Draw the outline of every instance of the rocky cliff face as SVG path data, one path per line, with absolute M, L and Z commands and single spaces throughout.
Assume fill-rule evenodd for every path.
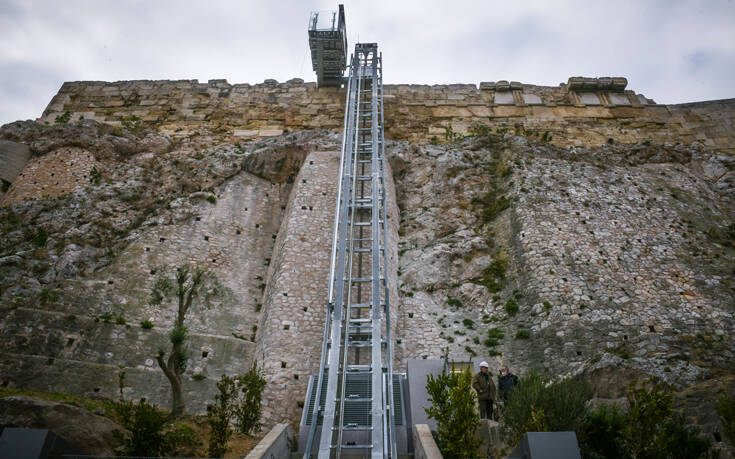
M 599 398 L 619 398 L 632 378 L 654 376 L 693 396 L 684 404 L 692 414 L 712 404 L 707 394 L 731 380 L 735 361 L 731 331 L 735 323 L 735 165 L 730 138 L 720 134 L 733 124 L 728 110 L 701 112 L 668 110 L 667 122 L 630 125 L 630 119 L 604 118 L 604 133 L 584 134 L 586 125 L 593 129 L 596 119 L 532 118 L 532 128 L 514 111 L 513 121 L 471 117 L 473 136 L 459 140 L 447 123 L 443 132 L 449 140 L 430 143 L 409 142 L 423 125 L 417 107 L 401 113 L 401 88 L 395 88 L 394 109 L 411 119 L 406 136 L 396 135 L 387 147 L 393 178 L 388 195 L 395 271 L 392 279 L 397 367 L 399 372 L 408 358 L 437 358 L 447 346 L 456 360 L 479 356 L 495 364 L 508 363 L 518 374 L 534 366 L 555 375 L 582 374 L 594 383 Z M 171 125 L 128 121 L 118 127 L 89 119 L 60 126 L 20 121 L 0 128 L 0 139 L 28 146 L 33 157 L 2 197 L 0 253 L 0 336 L 2 384 L 108 396 L 116 394 L 119 368 L 126 367 L 129 397 L 144 396 L 168 405 L 169 387 L 152 356 L 165 343 L 174 312 L 172 305 L 153 306 L 148 296 L 156 277 L 185 262 L 209 268 L 224 286 L 211 309 L 198 307 L 189 320 L 190 338 L 185 390 L 190 410 L 200 413 L 214 394 L 214 381 L 222 374 L 242 373 L 256 360 L 267 370 L 266 423 L 298 419 L 308 377 L 316 370 L 322 334 L 339 133 L 320 130 L 283 133 L 264 139 L 242 140 L 204 119 L 197 121 L 207 134 L 172 132 Z M 718 429 L 716 418 L 697 417 L 710 432 Z M 614 137 L 611 132 L 625 133 L 626 144 Z

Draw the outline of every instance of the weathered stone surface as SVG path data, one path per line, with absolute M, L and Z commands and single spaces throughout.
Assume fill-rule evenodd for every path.
M 21 143 L 4 140 L 0 140 L 0 179 L 5 182 L 12 183 L 22 171 L 31 156 L 30 148 L 26 145 Z
M 509 362 L 517 374 L 538 366 L 555 375 L 582 374 L 594 383 L 599 396 L 617 397 L 632 375 L 662 379 L 685 391 L 732 370 L 734 345 L 727 332 L 735 326 L 732 302 L 732 209 L 735 196 L 735 100 L 663 106 L 630 91 L 616 78 L 580 81 L 579 89 L 513 84 L 385 86 L 386 146 L 392 172 L 386 181 L 387 194 L 396 372 L 400 372 L 407 358 L 439 357 L 446 346 L 457 360 L 484 354 L 493 365 Z M 0 373 L 4 384 L 114 397 L 121 364 L 126 367 L 128 398 L 144 396 L 162 405 L 169 404 L 170 388 L 151 355 L 166 342 L 174 307 L 150 305 L 150 288 L 160 270 L 190 261 L 207 267 L 223 282 L 227 292 L 212 309 L 199 310 L 188 319 L 190 352 L 184 386 L 189 410 L 200 413 L 212 398 L 219 375 L 242 373 L 255 361 L 266 369 L 265 425 L 298 419 L 308 377 L 316 370 L 321 343 L 338 157 L 340 133 L 342 123 L 344 92 L 297 81 L 244 85 L 184 80 L 65 84 L 42 118 L 52 124 L 56 116 L 69 110 L 73 121 L 64 126 L 21 121 L 0 127 L 0 138 L 29 145 L 33 158 L 4 198 L 0 212 L 0 350 Z M 436 145 L 406 142 L 431 139 L 443 143 L 448 125 L 461 135 L 477 132 L 477 124 L 496 134 Z M 500 259 L 508 263 L 503 277 L 489 283 L 486 270 Z M 575 105 L 577 89 L 598 99 L 598 105 Z M 486 345 L 488 329 L 497 328 L 504 336 Z M 509 106 L 494 103 L 499 94 L 510 95 Z M 510 299 L 519 305 L 515 315 L 505 311 Z M 146 319 L 155 325 L 150 331 L 138 325 Z
M 83 449 L 87 454 L 100 455 L 115 455 L 115 447 L 120 445 L 120 441 L 127 432 L 124 428 L 104 417 L 89 412 L 82 408 L 66 404 L 41 400 L 23 396 L 0 397 L 0 428 L 11 427 L 43 428 L 51 430 L 64 439 Z

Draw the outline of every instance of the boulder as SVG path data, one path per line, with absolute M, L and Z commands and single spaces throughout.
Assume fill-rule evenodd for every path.
M 11 427 L 42 428 L 49 429 L 65 440 L 79 447 L 89 454 L 98 455 L 114 455 L 114 449 L 121 444 L 121 440 L 128 431 L 109 419 L 92 413 L 82 408 L 62 403 L 42 400 L 24 396 L 10 396 L 0 398 L 0 428 Z

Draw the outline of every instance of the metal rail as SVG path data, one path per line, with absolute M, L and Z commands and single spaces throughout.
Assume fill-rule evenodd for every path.
M 358 44 L 351 61 L 347 91 L 339 185 L 330 268 L 328 303 L 320 367 L 316 380 L 316 395 L 304 457 L 309 459 L 316 440 L 319 459 L 339 458 L 344 450 L 376 458 L 396 458 L 395 423 L 393 415 L 393 381 L 391 364 L 390 307 L 388 284 L 387 231 L 383 118 L 382 57 L 378 53 L 376 43 Z M 316 429 L 320 413 L 323 419 L 321 432 L 317 439 Z M 321 388 L 326 387 L 323 411 L 320 411 Z M 364 441 L 353 441 L 357 432 Z M 349 431 L 351 441 L 344 441 Z

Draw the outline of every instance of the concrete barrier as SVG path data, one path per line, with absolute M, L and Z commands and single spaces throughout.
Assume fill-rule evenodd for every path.
M 427 424 L 414 424 L 413 429 L 414 459 L 442 459 L 442 455 L 434 440 L 430 429 Z
M 293 430 L 289 424 L 276 424 L 271 431 L 263 438 L 244 459 L 278 459 L 289 458 L 291 455 L 291 445 L 295 445 L 295 436 Z

